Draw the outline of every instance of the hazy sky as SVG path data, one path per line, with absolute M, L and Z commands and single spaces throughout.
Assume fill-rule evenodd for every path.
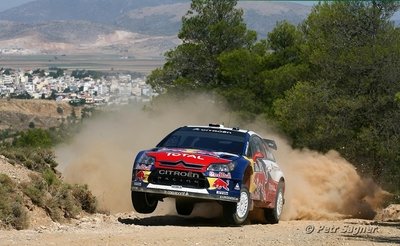
M 33 0 L 0 0 L 0 12 L 10 8 L 15 7 L 28 2 L 35 1 Z M 312 2 L 317 2 L 315 1 L 292 1 L 294 2 L 308 5 L 312 5 L 314 3 Z M 144 1 L 146 0 L 141 0 Z M 69 0 L 65 0 L 67 1 Z

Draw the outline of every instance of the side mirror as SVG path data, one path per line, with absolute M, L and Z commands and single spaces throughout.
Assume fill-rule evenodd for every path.
M 253 160 L 255 161 L 259 159 L 263 159 L 264 157 L 264 155 L 260 152 L 256 152 L 253 156 Z
M 275 141 L 273 140 L 268 139 L 264 139 L 262 140 L 266 143 L 268 147 L 273 149 L 276 150 L 277 150 L 277 146 Z

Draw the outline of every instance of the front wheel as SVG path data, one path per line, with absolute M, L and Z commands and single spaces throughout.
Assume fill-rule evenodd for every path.
M 275 202 L 275 207 L 271 209 L 264 209 L 264 211 L 265 219 L 266 219 L 268 223 L 275 224 L 279 222 L 283 207 L 284 201 L 284 184 L 281 180 L 278 185 L 277 190 Z
M 240 198 L 239 202 L 236 203 L 228 202 L 223 205 L 224 219 L 230 224 L 239 225 L 243 224 L 246 220 L 248 216 L 250 208 L 250 195 L 247 187 L 242 186 L 240 193 Z
M 153 197 L 149 194 L 142 192 L 131 191 L 131 198 L 134 209 L 139 213 L 148 214 L 154 212 L 158 204 L 158 200 Z

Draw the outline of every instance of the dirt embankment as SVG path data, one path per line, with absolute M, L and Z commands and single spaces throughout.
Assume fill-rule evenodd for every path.
M 58 102 L 51 100 L 27 100 L 13 99 L 9 100 L 5 99 L 0 99 L 0 131 L 3 130 L 9 129 L 13 131 L 26 129 L 33 126 L 39 128 L 44 128 L 57 127 L 64 121 L 66 122 L 67 118 L 71 116 L 74 110 L 77 117 L 80 117 L 80 108 L 74 108 L 65 102 Z

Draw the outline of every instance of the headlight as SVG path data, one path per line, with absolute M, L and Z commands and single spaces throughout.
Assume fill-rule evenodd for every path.
M 215 163 L 217 164 L 211 164 L 207 169 L 208 171 L 223 172 L 229 172 L 234 170 L 235 166 L 234 162 L 231 162 L 227 164 L 221 164 Z
M 147 166 L 154 165 L 155 161 L 155 158 L 147 155 L 145 154 L 143 154 L 140 158 L 138 162 L 138 165 L 145 165 Z

